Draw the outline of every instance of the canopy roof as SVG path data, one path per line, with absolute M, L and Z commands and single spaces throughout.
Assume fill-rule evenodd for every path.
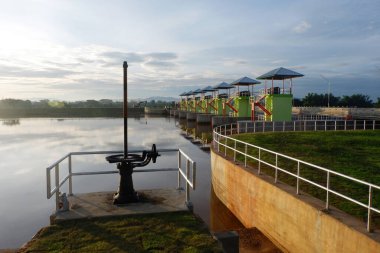
M 217 90 L 213 88 L 214 87 L 208 86 L 202 89 L 203 92 L 211 92 Z
M 193 91 L 190 91 L 182 93 L 185 95 L 183 96 L 189 96 L 193 94 Z
M 257 79 L 268 80 L 281 80 L 299 77 L 305 76 L 304 75 L 288 69 L 281 67 L 270 71 L 265 74 L 261 75 L 262 76 L 257 77 Z
M 202 93 L 206 93 L 204 92 L 200 89 L 197 89 L 193 91 L 192 94 L 193 95 Z
M 224 89 L 228 89 L 235 88 L 234 86 L 229 84 L 225 82 L 223 82 L 219 84 L 214 86 L 215 87 L 211 87 L 214 88 L 215 90 Z
M 242 86 L 246 86 L 259 84 L 262 83 L 254 79 L 247 77 L 243 77 L 231 83 L 231 85 Z

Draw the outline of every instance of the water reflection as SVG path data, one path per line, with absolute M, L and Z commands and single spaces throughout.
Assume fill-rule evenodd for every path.
M 123 150 L 123 118 L 118 118 L 40 119 L 34 119 L 21 119 L 11 127 L 5 124 L 0 124 L 0 174 L 0 248 L 11 248 L 18 247 L 30 239 L 41 227 L 49 224 L 49 216 L 54 209 L 54 200 L 46 200 L 46 173 L 45 168 L 66 154 L 73 151 Z M 183 122 L 168 118 L 146 117 L 137 117 L 128 119 L 128 144 L 131 149 L 151 149 L 151 145 L 155 143 L 158 149 L 173 148 L 180 148 L 197 162 L 197 180 L 196 191 L 191 191 L 191 199 L 194 205 L 194 212 L 202 218 L 213 230 L 234 229 L 242 226 L 232 214 L 227 215 L 228 211 L 211 193 L 211 185 L 210 156 L 181 135 L 187 129 L 193 132 L 194 138 L 211 131 L 211 127 L 204 125 L 198 126 L 193 122 Z M 116 191 L 119 182 L 119 175 L 109 175 L 73 177 L 73 193 L 101 191 Z M 155 172 L 153 173 L 134 173 L 133 178 L 136 191 L 143 189 L 170 188 L 177 186 L 177 172 Z M 105 161 L 105 155 L 79 156 L 72 158 L 73 170 L 77 172 L 109 170 L 116 170 L 116 166 Z M 160 168 L 177 166 L 176 153 L 159 157 L 156 164 L 149 164 L 148 168 L 158 167 Z M 61 177 L 68 169 L 67 163 L 62 163 L 61 168 Z M 61 192 L 68 192 L 67 188 L 63 188 Z
M 208 152 L 210 149 L 209 143 L 210 144 L 212 140 L 212 129 L 211 124 L 198 124 L 194 121 L 188 121 L 185 119 L 179 119 L 176 123 L 177 127 L 181 129 L 182 131 L 182 136 L 189 140 L 194 144 L 199 146 L 201 150 Z
M 42 226 L 48 225 L 50 215 L 54 208 L 54 201 L 46 201 L 46 167 L 67 153 L 73 151 L 123 150 L 123 119 L 119 118 L 55 119 L 38 119 L 20 119 L 18 124 L 11 126 L 0 124 L 0 204 L 0 248 L 17 247 L 29 240 Z M 171 148 L 180 148 L 190 155 L 197 163 L 197 191 L 191 193 L 191 198 L 194 204 L 194 210 L 207 224 L 209 220 L 209 195 L 204 193 L 209 193 L 210 165 L 209 156 L 180 136 L 181 130 L 175 126 L 175 121 L 167 118 L 152 118 L 129 118 L 128 123 L 128 144 L 131 149 L 151 149 L 152 143 L 156 144 L 158 149 Z M 117 174 L 110 175 L 79 177 L 74 178 L 74 193 L 97 191 L 116 191 L 119 178 Z M 171 187 L 177 187 L 177 174 L 173 172 L 133 173 L 135 190 Z M 115 166 L 105 161 L 105 154 L 96 156 L 82 156 L 73 158 L 73 169 L 79 171 L 117 170 Z M 172 161 L 176 164 L 176 155 L 159 157 L 156 166 L 161 167 L 174 167 Z M 61 166 L 61 177 L 67 168 L 67 163 Z

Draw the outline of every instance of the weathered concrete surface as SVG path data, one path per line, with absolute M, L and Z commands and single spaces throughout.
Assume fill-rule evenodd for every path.
M 293 107 L 292 109 L 292 113 L 303 115 L 311 114 L 314 115 L 318 114 L 320 115 L 324 115 L 337 116 L 346 117 L 350 115 L 353 119 L 380 119 L 380 108 L 354 108 L 326 107 Z
M 168 113 L 168 109 L 162 108 L 157 108 L 145 107 L 144 109 L 144 113 L 150 115 L 167 115 Z
M 273 178 L 262 175 L 258 176 L 255 169 L 248 169 L 225 159 L 211 151 L 212 184 L 216 195 L 235 215 L 246 227 L 256 227 L 281 249 L 286 252 L 353 252 L 380 252 L 380 236 L 378 231 L 370 234 L 366 232 L 364 223 L 336 209 L 332 208 L 329 214 L 323 212 L 324 206 L 323 202 L 304 194 L 296 196 L 295 191 L 292 187 L 279 183 L 274 185 Z
M 196 118 L 197 113 L 193 112 L 187 112 L 186 115 L 186 119 L 189 120 L 194 120 L 195 122 Z
M 212 117 L 215 115 L 211 114 L 199 114 L 199 112 L 196 116 L 196 122 L 199 123 L 211 123 Z
M 179 113 L 178 114 L 180 119 L 186 119 L 187 115 L 187 111 L 179 111 Z
M 83 218 L 96 217 L 114 216 L 134 214 L 153 213 L 179 211 L 188 210 L 188 209 L 185 203 L 185 194 L 184 190 L 168 189 L 156 189 L 152 190 L 143 190 L 138 192 L 142 197 L 142 201 L 137 203 L 132 203 L 121 206 L 112 205 L 113 196 L 114 192 L 96 192 L 92 193 L 78 194 L 68 197 L 70 205 L 70 210 L 66 212 L 60 212 L 52 216 L 52 221 L 57 222 L 67 220 Z

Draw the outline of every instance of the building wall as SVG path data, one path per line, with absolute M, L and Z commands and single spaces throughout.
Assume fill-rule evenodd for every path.
M 313 204 L 303 200 L 301 196 L 282 189 L 264 178 L 222 157 L 211 151 L 212 186 L 216 195 L 234 214 L 247 228 L 256 227 L 261 231 L 279 247 L 286 252 L 343 252 L 347 253 L 366 252 L 380 252 L 379 235 L 359 231 L 351 225 L 347 225 L 331 215 L 322 211 L 323 205 L 317 201 Z M 361 227 L 365 227 L 364 222 L 359 222 Z

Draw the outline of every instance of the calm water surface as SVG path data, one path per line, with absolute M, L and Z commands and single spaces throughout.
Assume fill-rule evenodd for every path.
M 45 168 L 69 152 L 74 151 L 123 150 L 123 118 L 109 119 L 96 118 L 94 119 L 30 119 L 8 120 L 0 119 L 0 248 L 18 247 L 30 239 L 41 227 L 49 224 L 49 215 L 54 211 L 54 200 L 46 200 L 46 172 Z M 156 144 L 158 149 L 167 148 L 181 148 L 197 162 L 197 190 L 190 193 L 194 206 L 194 210 L 208 225 L 210 218 L 209 210 L 210 190 L 210 162 L 209 155 L 180 135 L 181 130 L 171 118 L 146 118 L 134 119 L 128 119 L 129 149 L 150 149 L 152 144 Z M 103 175 L 101 176 L 74 177 L 74 193 L 97 191 L 112 191 L 117 190 L 119 175 Z M 173 172 L 157 172 L 153 173 L 133 173 L 135 190 L 143 189 L 169 187 L 177 187 L 177 174 Z M 94 156 L 82 156 L 73 158 L 73 171 L 81 171 L 113 170 L 115 166 L 106 162 L 103 154 Z M 176 167 L 176 153 L 172 155 L 159 157 L 156 166 L 162 167 Z M 64 172 L 67 167 L 65 163 L 60 168 Z

